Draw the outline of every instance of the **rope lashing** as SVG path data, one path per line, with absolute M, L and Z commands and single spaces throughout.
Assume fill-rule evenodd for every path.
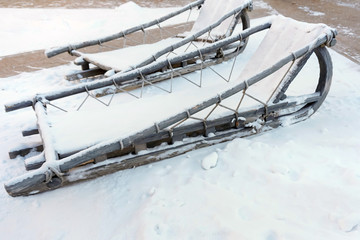
M 249 87 L 248 81 L 246 80 L 244 80 L 245 88 L 244 90 L 247 90 Z
M 191 115 L 188 110 L 186 112 L 188 120 L 190 117 L 191 119 Z
M 160 129 L 158 123 L 154 123 L 155 128 L 157 133 L 160 133 Z
M 68 52 L 72 57 L 73 55 L 72 51 L 76 49 L 70 44 L 68 46 Z
M 235 123 L 235 128 L 239 128 L 240 127 L 239 116 L 239 115 L 237 111 L 234 113 L 235 117 L 234 121 Z
M 173 138 L 174 135 L 173 130 L 172 128 L 167 128 L 166 130 L 168 133 L 170 138 Z
M 208 135 L 208 131 L 207 122 L 204 118 L 203 120 L 204 134 L 205 137 L 209 136 Z
M 111 103 L 115 94 L 115 91 L 112 95 L 108 103 L 106 103 L 102 101 L 95 96 L 91 93 L 90 92 L 87 86 L 86 85 L 84 86 L 86 91 L 87 95 L 83 101 L 78 108 L 77 111 L 79 111 L 90 96 L 92 98 L 104 105 L 108 107 Z
M 142 24 L 141 26 L 141 30 L 143 33 L 143 44 L 147 43 L 146 42 L 146 32 Z
M 120 150 L 123 150 L 124 148 L 124 144 L 122 138 L 119 142 L 120 146 Z
M 52 181 L 53 174 L 58 177 L 61 181 L 62 183 L 64 179 L 63 180 L 64 173 L 62 173 L 59 166 L 54 164 L 46 164 L 47 169 L 48 168 L 45 172 L 45 183 L 48 183 Z

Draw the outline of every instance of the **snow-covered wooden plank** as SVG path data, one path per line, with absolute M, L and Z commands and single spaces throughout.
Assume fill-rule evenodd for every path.
M 22 145 L 9 151 L 9 157 L 10 159 L 14 159 L 19 156 L 20 156 L 24 157 L 25 156 L 31 152 L 42 152 L 43 150 L 43 145 L 40 143 L 29 143 L 25 145 Z
M 54 145 L 53 134 L 52 136 L 51 132 L 47 115 L 46 109 L 43 102 L 41 101 L 47 101 L 42 99 L 36 103 L 34 107 L 37 118 L 37 123 L 39 132 L 43 143 L 44 149 L 44 153 L 46 161 L 49 163 L 56 162 L 54 161 L 58 160 L 58 155 Z
M 34 135 L 39 134 L 38 128 L 36 127 L 32 127 L 34 128 L 30 128 L 22 131 L 22 134 L 24 137 Z
M 231 140 L 238 137 L 243 137 L 255 134 L 253 127 L 246 127 L 245 121 L 239 129 L 231 129 L 234 127 L 233 116 L 228 116 L 213 121 L 209 121 L 209 126 L 221 125 L 225 123 L 229 123 L 226 131 L 221 131 L 212 135 L 211 137 L 205 137 L 195 138 L 192 142 L 191 140 L 184 143 L 179 142 L 171 145 L 141 152 L 137 155 L 126 155 L 122 157 L 108 160 L 94 165 L 88 165 L 73 171 L 66 175 L 62 176 L 61 182 L 57 185 L 53 187 L 45 181 L 49 170 L 45 164 L 40 169 L 32 171 L 24 175 L 9 181 L 5 185 L 6 190 L 11 196 L 28 195 L 50 190 L 76 182 L 94 178 L 103 175 L 126 169 L 128 169 L 159 161 L 182 154 L 192 150 L 212 145 Z M 264 127 L 256 131 L 266 131 L 278 127 L 282 122 L 275 118 L 273 120 L 264 124 L 264 126 L 271 126 L 271 128 Z M 188 131 L 195 131 L 204 127 L 197 123 L 190 126 L 184 126 L 180 128 L 176 134 Z M 271 107 L 271 111 L 281 110 L 285 107 L 293 107 L 296 102 L 284 102 Z M 63 159 L 58 161 L 60 170 L 65 172 L 75 166 L 67 165 L 69 159 Z M 242 113 L 241 116 L 251 116 L 264 114 L 266 110 L 263 107 L 262 110 L 256 109 Z M 91 153 L 93 149 L 88 149 L 83 153 L 76 154 L 75 158 L 82 158 Z M 114 146 L 113 151 L 114 152 L 124 149 L 126 150 L 125 141 L 123 141 L 124 145 Z M 310 97 L 304 101 L 306 102 L 318 100 L 316 96 Z M 159 139 L 159 136 L 155 137 L 148 134 L 148 141 Z M 166 132 L 159 132 L 160 138 L 166 138 Z M 106 151 L 103 148 L 100 154 L 98 150 L 97 156 L 103 156 Z M 55 177 L 56 181 L 61 181 Z M 69 156 L 73 159 L 74 156 Z M 93 159 L 97 158 L 94 155 Z
M 44 162 L 45 164 L 45 157 L 44 152 L 43 152 L 39 154 L 30 158 L 27 158 L 25 161 L 25 167 L 27 171 L 37 169 L 41 167 Z

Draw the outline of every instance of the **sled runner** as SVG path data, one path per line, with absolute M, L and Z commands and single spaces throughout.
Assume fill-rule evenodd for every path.
M 51 57 L 64 52 L 79 57 L 73 62 L 77 65 L 81 65 L 82 69 L 65 77 L 69 80 L 78 80 L 84 78 L 94 77 L 100 75 L 110 76 L 118 72 L 125 72 L 148 64 L 159 59 L 163 59 L 170 55 L 179 54 L 199 48 L 230 36 L 239 22 L 241 23 L 243 29 L 249 28 L 250 24 L 247 11 L 252 9 L 252 0 L 231 0 L 227 1 L 209 0 L 201 0 L 192 3 L 177 11 L 171 13 L 161 18 L 149 22 L 123 31 L 110 36 L 61 47 L 58 47 L 45 51 L 46 56 Z M 175 35 L 165 29 L 161 25 L 166 21 L 188 11 L 190 17 L 191 11 L 196 8 L 200 8 L 200 12 L 190 31 Z M 197 58 L 193 58 L 186 61 L 173 64 L 174 70 L 182 73 L 195 71 L 201 68 L 200 64 L 196 64 Z M 94 46 L 94 45 L 102 46 L 101 50 L 106 49 L 109 51 L 90 53 L 79 52 L 79 49 L 86 47 Z M 213 52 L 206 55 L 213 61 L 207 61 L 214 64 L 224 60 L 222 53 Z M 241 47 L 235 52 L 238 54 L 246 47 L 247 38 L 238 43 Z M 235 49 L 237 46 L 231 45 L 226 48 Z M 228 54 L 227 57 L 233 57 L 234 53 Z M 152 51 L 144 56 L 144 52 L 149 52 L 148 48 Z M 159 75 L 160 79 L 168 78 L 160 75 Z M 90 64 L 96 66 L 90 69 Z M 159 28 L 156 31 L 152 28 Z M 134 39 L 137 35 L 139 39 Z M 169 35 L 170 33 L 170 37 L 164 38 Z
M 5 189 L 12 196 L 27 195 L 37 193 L 122 170 L 136 167 L 182 154 L 195 149 L 231 140 L 238 137 L 244 137 L 308 119 L 318 109 L 326 97 L 330 87 L 332 75 L 332 62 L 326 46 L 330 47 L 335 44 L 336 31 L 322 24 L 309 24 L 278 16 L 257 26 L 249 28 L 240 33 L 218 41 L 208 46 L 163 60 L 159 60 L 148 65 L 101 80 L 77 85 L 73 87 L 48 93 L 38 94 L 33 98 L 6 105 L 7 111 L 33 106 L 37 119 L 38 129 L 29 129 L 27 133 L 40 133 L 43 152 L 36 156 L 25 160 L 25 165 L 30 171 L 5 183 Z M 185 76 L 176 77 L 173 71 L 170 80 L 145 86 L 154 71 L 166 67 L 173 70 L 172 64 L 198 56 L 203 65 L 207 60 L 201 56 L 249 37 L 258 35 L 267 30 L 265 36 L 254 50 L 249 58 L 245 55 L 250 53 L 249 47 L 241 56 L 241 66 L 226 62 L 211 69 L 203 69 Z M 149 94 L 140 99 L 131 98 L 131 95 L 120 93 L 97 98 L 93 91 L 104 87 L 130 84 L 140 78 L 143 84 L 140 88 L 127 92 L 133 95 L 144 92 Z M 177 88 L 170 94 L 163 91 L 166 84 Z M 72 104 L 79 99 L 79 107 Z M 199 87 L 189 87 L 200 82 Z M 231 75 L 229 82 L 224 75 Z M 66 111 L 65 107 L 74 109 Z M 160 91 L 156 95 L 153 91 Z

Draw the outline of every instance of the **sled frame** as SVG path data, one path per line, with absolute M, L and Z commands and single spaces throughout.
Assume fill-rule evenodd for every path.
M 194 8 L 200 8 L 206 0 L 199 0 L 187 5 L 180 9 L 158 19 L 153 20 L 147 23 L 136 26 L 106 37 L 68 45 L 54 48 L 48 50 L 44 53 L 49 58 L 65 52 L 67 52 L 71 55 L 78 57 L 74 62 L 82 67 L 82 70 L 65 76 L 66 79 L 72 81 L 95 77 L 100 79 L 107 71 L 112 70 L 110 66 L 105 66 L 100 63 L 95 63 L 95 68 L 90 68 L 90 63 L 83 58 L 83 54 L 77 50 L 97 45 L 101 46 L 105 43 L 115 40 L 124 39 L 124 44 L 129 34 L 139 33 L 143 34 L 143 40 L 141 44 L 146 43 L 147 33 L 145 32 L 153 27 L 158 27 L 161 33 L 163 29 L 160 24 L 165 21 L 187 11 L 190 11 L 189 16 Z M 247 0 L 243 5 L 238 7 L 227 13 L 214 23 L 187 37 L 176 36 L 183 39 L 180 41 L 164 48 L 133 66 L 127 69 L 124 69 L 120 72 L 126 72 L 149 64 L 157 60 L 162 56 L 172 54 L 176 49 L 196 41 L 213 43 L 221 39 L 214 39 L 209 37 L 212 30 L 217 27 L 227 19 L 231 18 L 232 22 L 227 32 L 223 37 L 225 38 L 231 35 L 239 21 L 241 20 L 243 29 L 246 29 L 250 27 L 250 21 L 247 12 L 253 9 L 252 0 Z M 238 54 L 242 52 L 246 46 L 248 39 L 243 39 L 241 50 L 237 52 Z M 186 62 L 178 63 L 181 66 L 196 61 L 196 59 L 193 59 Z M 222 58 L 217 56 L 213 57 L 213 61 L 220 62 Z M 198 69 L 195 65 L 192 71 L 196 71 Z M 206 40 L 202 37 L 207 34 Z
M 237 137 L 243 137 L 266 131 L 281 126 L 283 119 L 295 123 L 307 119 L 318 109 L 324 100 L 330 88 L 332 75 L 332 64 L 330 56 L 325 46 L 334 46 L 336 32 L 331 36 L 322 33 L 313 43 L 286 56 L 271 67 L 240 83 L 234 87 L 220 94 L 195 105 L 187 110 L 177 114 L 137 133 L 124 138 L 116 138 L 64 156 L 59 155 L 53 145 L 47 122 L 47 107 L 50 101 L 86 91 L 103 87 L 114 81 L 120 84 L 143 75 L 151 74 L 155 68 L 160 69 L 176 60 L 182 60 L 200 55 L 243 39 L 257 32 L 270 28 L 272 23 L 268 22 L 259 26 L 247 29 L 238 35 L 219 41 L 213 45 L 160 62 L 156 62 L 138 69 L 117 75 L 116 77 L 98 82 L 94 82 L 63 91 L 37 95 L 34 99 L 8 105 L 7 110 L 13 110 L 30 106 L 34 107 L 38 121 L 38 130 L 43 141 L 44 157 L 39 159 L 44 161 L 39 168 L 11 180 L 5 184 L 6 191 L 12 196 L 29 195 L 53 189 L 79 181 L 93 178 L 121 170 L 128 169 L 182 154 L 195 149 L 231 140 Z M 237 112 L 214 120 L 202 121 L 169 130 L 169 127 L 190 118 L 195 114 L 206 108 L 220 104 L 225 99 L 247 89 L 256 83 L 275 72 L 290 62 L 294 62 L 290 71 L 284 78 L 282 87 L 275 90 L 273 101 L 257 108 L 243 112 Z M 313 53 L 317 56 L 320 73 L 315 93 L 303 96 L 301 101 L 288 97 L 284 99 L 283 97 L 288 87 Z M 256 127 L 253 123 L 261 121 L 261 128 Z M 159 147 L 162 143 L 169 143 L 164 147 Z M 186 143 L 180 141 L 185 138 L 189 139 Z M 144 149 L 148 150 L 146 154 L 140 151 Z

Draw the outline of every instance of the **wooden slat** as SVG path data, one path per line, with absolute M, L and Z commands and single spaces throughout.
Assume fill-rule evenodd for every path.
M 37 169 L 41 167 L 44 162 L 45 164 L 45 157 L 43 152 L 36 156 L 34 156 L 25 160 L 25 167 L 27 171 Z
M 23 129 L 22 134 L 24 137 L 29 136 L 35 135 L 40 133 L 39 132 L 37 128 L 33 128 L 31 129 L 24 130 Z
M 14 159 L 19 156 L 25 157 L 23 156 L 25 156 L 31 152 L 35 151 L 38 152 L 42 152 L 43 150 L 43 145 L 41 144 L 37 144 L 31 147 L 27 147 L 16 150 L 13 150 L 9 152 L 9 157 L 10 159 Z

